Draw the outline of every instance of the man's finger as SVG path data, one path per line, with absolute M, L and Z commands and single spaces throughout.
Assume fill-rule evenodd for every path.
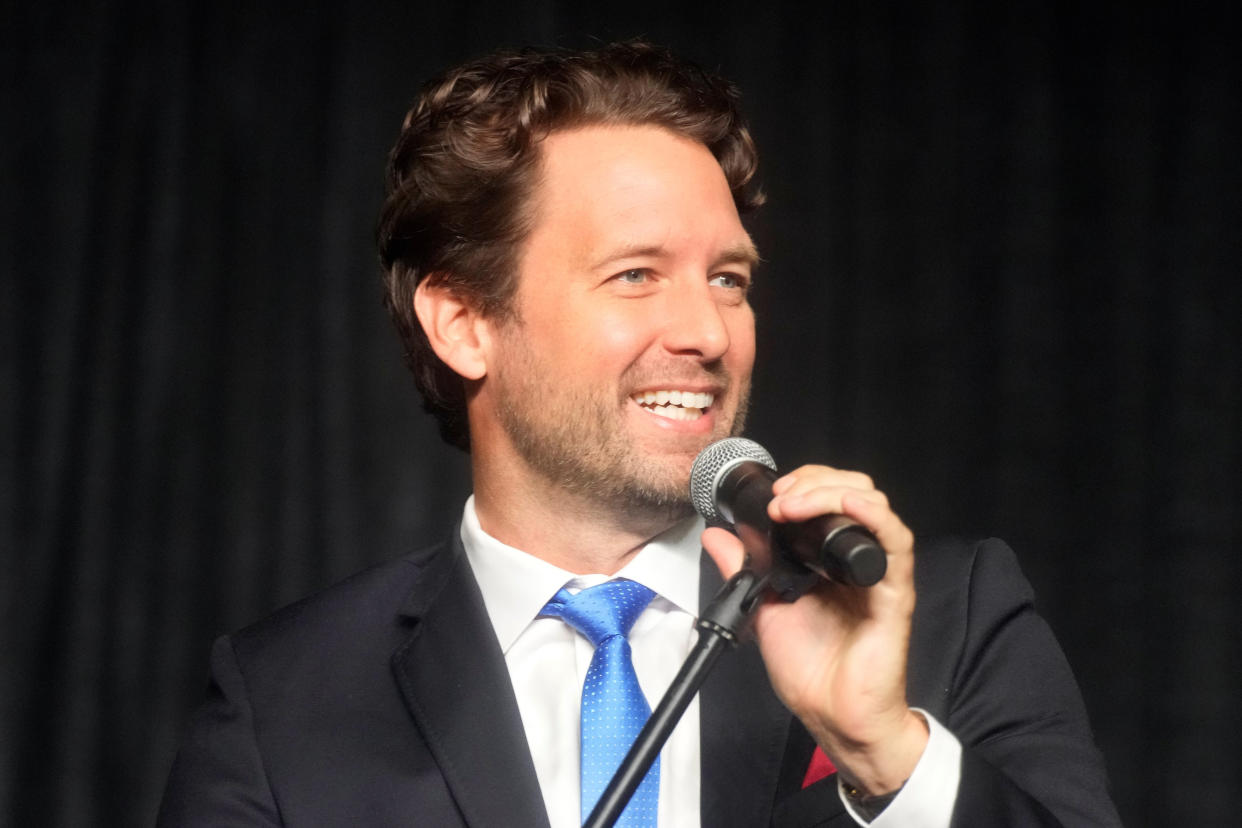
M 769 516 L 778 521 L 801 521 L 827 514 L 843 514 L 842 500 L 847 496 L 861 497 L 882 508 L 887 508 L 888 504 L 887 497 L 878 491 L 866 491 L 847 486 L 835 485 L 829 486 L 825 485 L 803 490 L 793 490 L 789 493 L 775 496 L 769 505 L 768 512 Z

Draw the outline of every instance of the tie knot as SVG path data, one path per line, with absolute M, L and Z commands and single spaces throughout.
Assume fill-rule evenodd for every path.
M 585 589 L 574 595 L 562 588 L 545 606 L 541 614 L 560 617 L 590 640 L 593 646 L 597 647 L 608 638 L 619 635 L 625 637 L 639 615 L 655 596 L 654 591 L 636 582 L 622 579 L 610 581 Z

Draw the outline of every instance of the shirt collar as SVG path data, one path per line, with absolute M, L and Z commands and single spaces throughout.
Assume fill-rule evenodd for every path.
M 603 575 L 576 575 L 491 537 L 480 527 L 472 495 L 464 505 L 460 534 L 469 561 L 502 650 L 507 653 L 510 647 L 535 618 L 549 599 L 562 587 L 583 588 L 611 579 Z M 701 547 L 698 540 L 703 530 L 703 520 L 696 516 L 679 522 L 646 544 L 632 560 L 613 577 L 633 580 L 651 589 L 677 609 L 697 617 Z

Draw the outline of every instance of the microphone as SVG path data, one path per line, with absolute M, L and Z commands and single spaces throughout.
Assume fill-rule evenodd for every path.
M 843 584 L 866 587 L 876 583 L 886 574 L 886 554 L 870 531 L 843 515 L 826 515 L 800 523 L 776 523 L 768 516 L 767 507 L 773 496 L 771 486 L 778 477 L 776 463 L 763 447 L 749 439 L 734 437 L 716 441 L 702 450 L 693 464 L 690 481 L 690 495 L 696 510 L 709 522 L 725 521 L 732 524 L 752 557 L 766 556 L 772 568 L 788 567 L 796 581 L 776 588 L 791 600 L 809 589 L 816 579 L 810 573 Z

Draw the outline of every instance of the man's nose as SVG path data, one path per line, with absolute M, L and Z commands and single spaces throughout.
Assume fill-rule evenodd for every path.
M 729 331 L 721 308 L 705 279 L 697 284 L 691 284 L 667 294 L 666 327 L 664 334 L 665 348 L 672 354 L 695 357 L 704 362 L 711 362 L 721 358 L 728 351 L 730 344 Z

